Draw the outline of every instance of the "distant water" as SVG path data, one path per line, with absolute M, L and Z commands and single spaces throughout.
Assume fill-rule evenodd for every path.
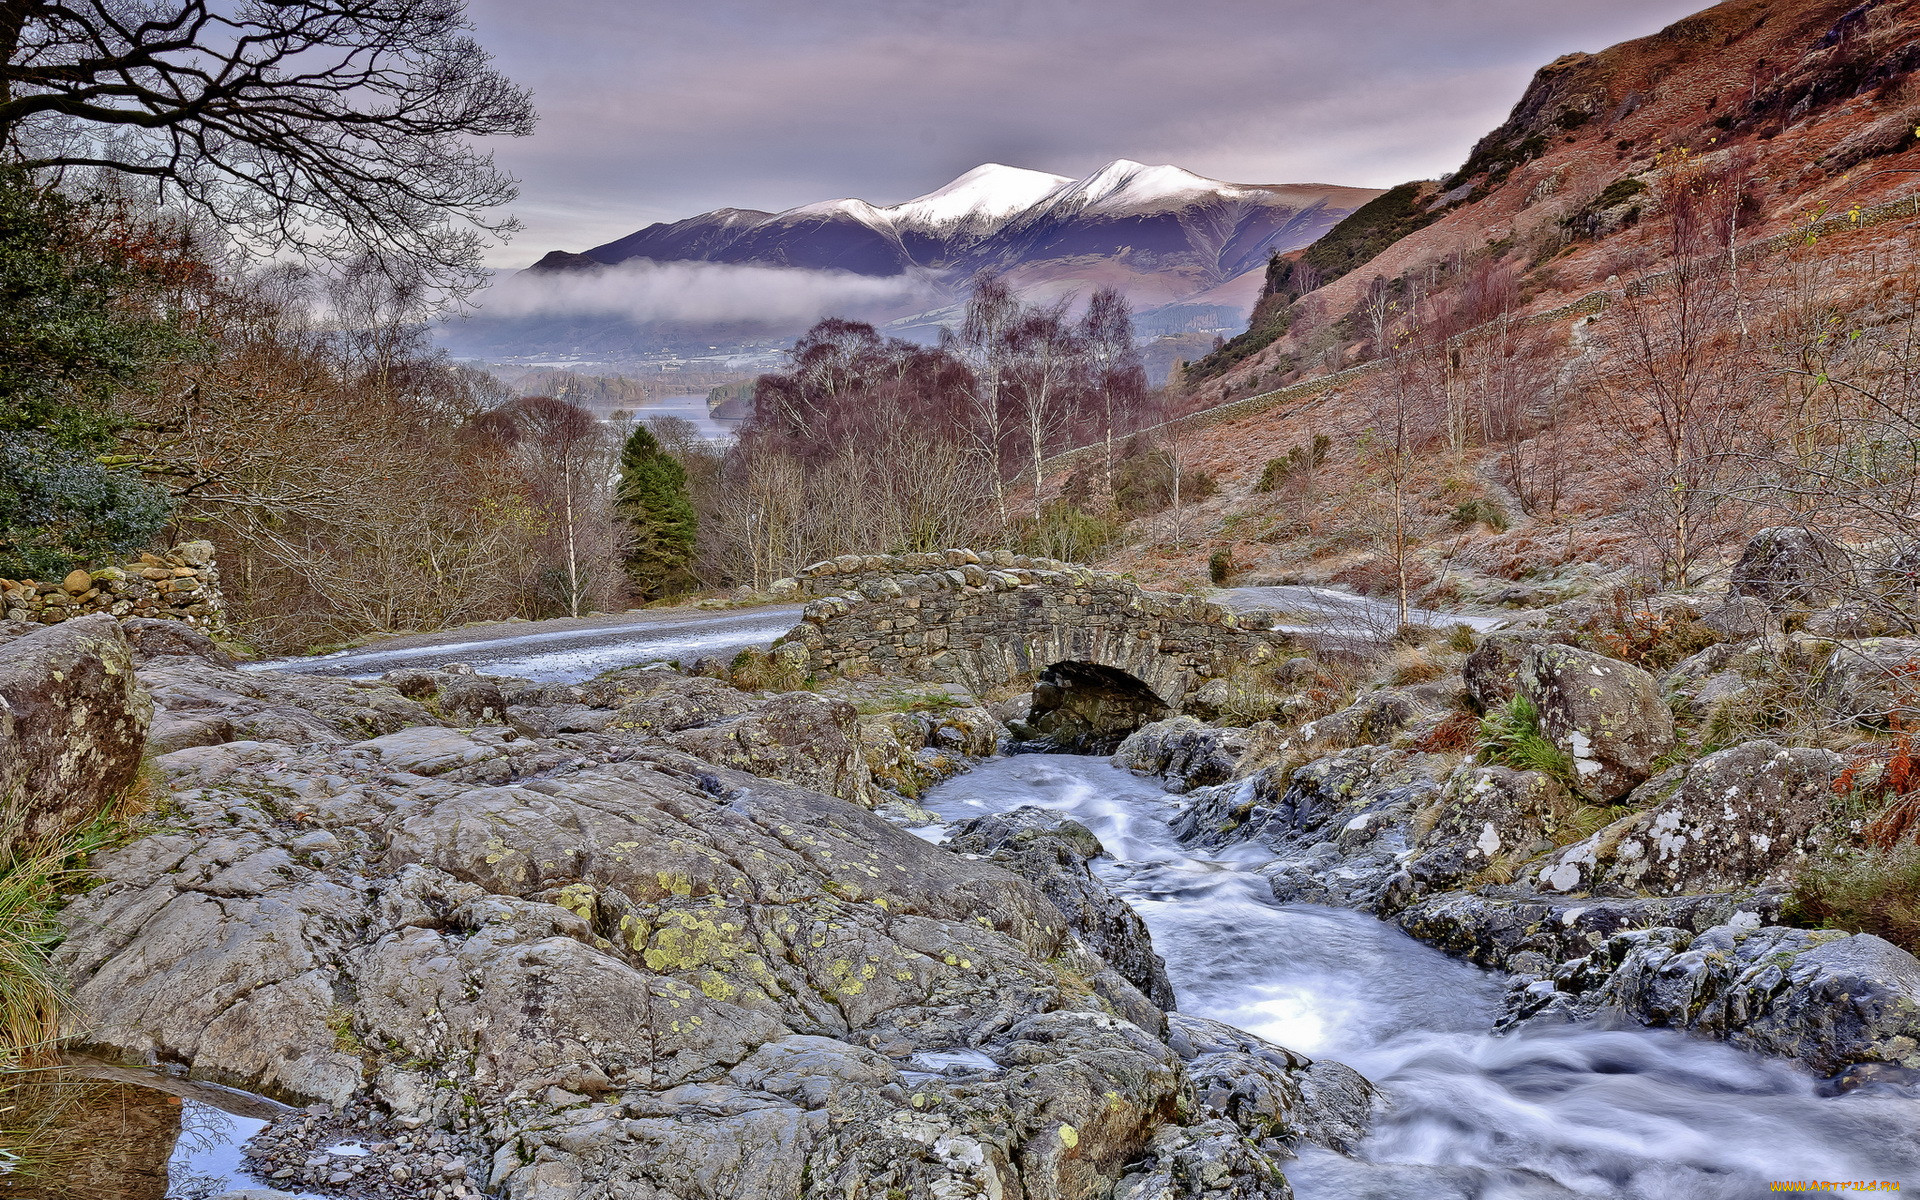
M 740 418 L 715 418 L 708 414 L 706 393 L 659 397 L 632 409 L 637 419 L 645 421 L 668 416 L 683 418 L 694 424 L 701 436 L 711 441 L 728 441 L 735 437 L 743 422 Z

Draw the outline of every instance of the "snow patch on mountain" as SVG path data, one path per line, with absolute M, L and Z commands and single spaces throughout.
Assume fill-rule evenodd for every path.
M 1069 177 L 992 163 L 971 169 L 940 189 L 881 210 L 900 228 L 920 229 L 967 224 L 997 223 L 1032 208 L 1074 181 Z

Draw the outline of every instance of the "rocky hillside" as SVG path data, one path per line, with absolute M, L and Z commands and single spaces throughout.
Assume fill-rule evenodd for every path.
M 1856 394 L 1882 391 L 1864 379 L 1902 340 L 1915 308 L 1908 273 L 1920 220 L 1920 96 L 1914 3 L 1729 0 L 1644 39 L 1555 61 L 1540 71 L 1505 124 L 1487 135 L 1452 176 L 1394 187 L 1303 250 L 1276 258 L 1248 332 L 1185 369 L 1183 452 L 1225 486 L 1175 531 L 1164 521 L 1140 526 L 1112 566 L 1193 580 L 1208 553 L 1226 550 L 1243 578 L 1340 582 L 1378 591 L 1364 560 L 1377 557 L 1379 521 L 1357 515 L 1381 489 L 1382 445 L 1412 455 L 1400 468 L 1420 548 L 1417 586 L 1433 600 L 1494 599 L 1516 587 L 1562 597 L 1581 572 L 1673 575 L 1653 534 L 1675 470 L 1694 471 L 1684 487 L 1719 497 L 1687 537 L 1697 564 L 1726 563 L 1749 532 L 1782 519 L 1769 430 L 1846 426 L 1843 397 L 1817 394 L 1827 381 L 1803 351 L 1855 373 Z M 1307 471 L 1268 464 L 1307 453 L 1321 436 L 1330 442 Z M 1686 413 L 1662 412 L 1663 397 L 1712 397 Z M 1840 330 L 1842 354 L 1810 350 Z M 1710 482 L 1692 468 L 1721 454 Z

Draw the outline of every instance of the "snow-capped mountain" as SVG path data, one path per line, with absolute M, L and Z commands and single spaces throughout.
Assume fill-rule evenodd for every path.
M 843 197 L 776 212 L 729 208 L 652 226 L 580 253 L 553 251 L 521 275 L 519 311 L 505 301 L 443 333 L 458 352 L 490 357 L 540 356 L 606 359 L 779 344 L 812 322 L 770 314 L 767 301 L 778 279 L 698 272 L 699 263 L 795 271 L 794 288 L 865 298 L 822 303 L 817 315 L 837 314 L 883 323 L 904 336 L 932 338 L 979 271 L 998 270 L 1029 300 L 1050 300 L 1112 285 L 1128 295 L 1143 333 L 1238 332 L 1258 295 L 1268 256 L 1307 245 L 1378 191 L 1327 185 L 1236 184 L 1210 179 L 1174 166 L 1120 160 L 1080 179 L 994 163 L 982 164 L 932 192 L 890 205 Z M 714 293 L 732 288 L 725 321 L 713 317 Z M 709 283 L 698 302 L 690 289 L 697 279 Z M 627 315 L 622 300 L 630 291 L 636 299 Z
M 1118 160 L 1081 179 L 990 163 L 974 168 L 938 190 L 885 207 L 854 198 L 818 202 L 774 214 L 728 208 L 673 223 L 658 224 L 580 254 L 554 251 L 531 269 L 540 272 L 589 269 L 642 259 L 663 263 L 692 261 L 840 270 L 868 276 L 893 276 L 916 270 L 941 272 L 957 283 L 986 267 L 1006 271 L 1020 284 L 1062 291 L 1096 266 L 1100 282 L 1116 282 L 1154 304 L 1211 289 L 1264 265 L 1269 254 L 1301 247 L 1378 192 L 1326 185 L 1249 185 L 1221 182 L 1175 167 Z

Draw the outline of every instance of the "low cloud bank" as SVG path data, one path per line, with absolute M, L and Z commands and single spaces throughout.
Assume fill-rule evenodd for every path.
M 826 316 L 868 318 L 897 315 L 940 300 L 939 291 L 922 279 L 908 275 L 878 278 L 842 272 L 709 263 L 657 263 L 640 260 L 592 272 L 520 273 L 497 280 L 478 300 L 480 315 L 489 317 L 610 316 L 637 322 L 711 322 L 808 323 Z

